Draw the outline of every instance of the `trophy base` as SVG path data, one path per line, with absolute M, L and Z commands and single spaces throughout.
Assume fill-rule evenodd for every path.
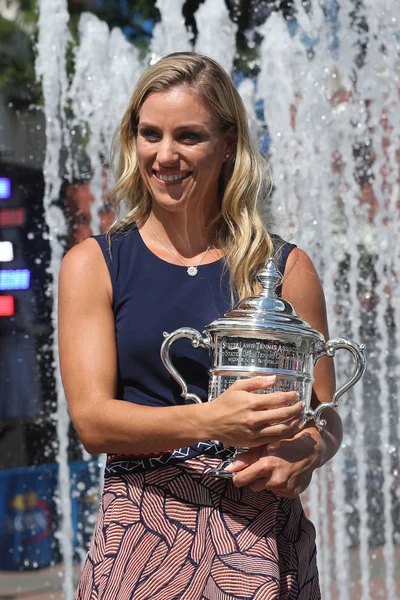
M 221 461 L 221 462 L 218 466 L 208 471 L 208 475 L 215 477 L 218 477 L 226 479 L 232 479 L 235 474 L 226 470 L 226 468 L 232 464 L 232 458 Z
M 250 448 L 242 447 L 236 447 L 231 457 L 221 461 L 219 465 L 208 471 L 208 474 L 215 477 L 220 477 L 226 479 L 232 479 L 236 473 L 225 470 L 231 465 L 232 465 L 236 458 L 241 454 L 247 452 Z

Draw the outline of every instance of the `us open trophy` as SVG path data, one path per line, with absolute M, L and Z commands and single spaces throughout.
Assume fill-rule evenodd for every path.
M 182 388 L 182 396 L 188 400 L 201 403 L 199 396 L 188 392 L 187 384 L 172 364 L 170 350 L 172 343 L 179 338 L 190 338 L 193 348 L 204 347 L 210 352 L 211 362 L 208 397 L 209 402 L 218 397 L 237 380 L 257 376 L 276 375 L 276 384 L 262 392 L 269 393 L 276 391 L 298 391 L 300 401 L 304 401 L 304 423 L 313 419 L 321 429 L 327 424 L 321 415 L 327 407 L 337 408 L 340 397 L 362 377 L 366 367 L 365 346 L 344 338 L 325 340 L 321 333 L 313 329 L 297 315 L 289 302 L 277 296 L 275 289 L 282 283 L 282 277 L 275 265 L 275 261 L 272 257 L 258 276 L 263 288 L 259 295 L 242 300 L 238 307 L 206 326 L 202 334 L 193 328 L 183 327 L 169 334 L 164 332 L 165 339 L 161 348 L 161 357 L 165 367 Z M 354 368 L 350 377 L 335 393 L 331 402 L 321 404 L 314 410 L 311 405 L 314 366 L 322 356 L 333 357 L 338 349 L 345 349 L 353 355 Z M 234 476 L 224 469 L 233 461 L 234 456 L 213 470 L 213 474 L 228 478 Z M 243 452 L 245 448 L 237 448 L 235 452 Z

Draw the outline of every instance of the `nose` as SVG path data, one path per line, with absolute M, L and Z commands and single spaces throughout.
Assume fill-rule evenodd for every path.
M 179 160 L 179 156 L 176 149 L 175 143 L 173 139 L 169 137 L 164 137 L 160 142 L 158 146 L 157 157 L 159 164 L 174 164 Z

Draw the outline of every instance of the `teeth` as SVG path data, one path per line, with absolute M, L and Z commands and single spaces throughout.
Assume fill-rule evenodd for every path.
M 188 174 L 187 173 L 182 175 L 170 175 L 162 174 L 159 172 L 157 172 L 157 177 L 163 181 L 168 182 L 178 181 L 182 180 L 187 177 Z

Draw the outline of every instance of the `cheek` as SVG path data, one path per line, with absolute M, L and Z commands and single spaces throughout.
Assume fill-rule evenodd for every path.
M 197 163 L 198 168 L 201 169 L 205 176 L 207 176 L 211 178 L 215 178 L 221 171 L 223 163 L 223 155 L 220 154 L 219 148 L 215 148 L 210 151 L 204 154 L 198 158 Z
M 146 172 L 144 162 L 142 158 L 138 154 L 138 166 L 139 172 L 142 178 L 145 178 L 146 174 Z
M 138 141 L 136 147 L 137 157 L 139 168 L 140 170 L 145 169 L 146 165 L 148 162 L 151 155 L 148 148 L 147 147 L 143 142 Z
M 150 190 L 151 182 L 151 177 L 149 173 L 149 169 L 146 166 L 146 161 L 143 156 L 138 155 L 137 159 L 137 163 L 140 176 L 142 182 L 148 190 Z

